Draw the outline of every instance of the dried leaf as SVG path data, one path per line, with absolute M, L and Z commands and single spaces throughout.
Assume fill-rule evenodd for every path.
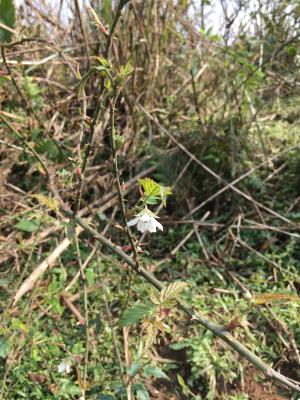
M 57 200 L 53 198 L 45 196 L 41 194 L 37 194 L 32 196 L 37 199 L 40 204 L 47 207 L 47 208 L 52 210 L 54 211 L 58 211 L 59 209 L 59 204 Z
M 38 373 L 30 373 L 32 372 L 28 373 L 28 378 L 33 382 L 43 384 L 46 380 L 46 376 L 42 374 Z
M 263 293 L 263 294 L 256 296 L 255 296 L 253 301 L 254 305 L 261 305 L 265 304 L 269 302 L 276 301 L 299 301 L 300 299 L 297 295 L 282 294 L 270 293 Z
M 239 327 L 245 328 L 247 325 L 247 321 L 244 316 L 243 316 L 237 315 L 239 316 L 235 316 L 226 326 L 225 324 L 225 328 L 228 332 L 232 332 L 235 329 Z

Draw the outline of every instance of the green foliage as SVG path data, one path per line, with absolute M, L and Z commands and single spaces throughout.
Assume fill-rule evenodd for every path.
M 155 182 L 153 179 L 149 178 L 145 178 L 143 179 L 139 179 L 139 183 L 142 188 L 144 193 L 142 199 L 141 199 L 143 203 L 150 204 L 157 204 L 158 200 L 161 200 L 164 206 L 166 206 L 166 202 L 167 198 L 172 192 L 170 187 L 166 187 Z
M 25 92 L 29 100 L 31 105 L 34 109 L 39 110 L 43 105 L 43 101 L 44 103 L 43 96 L 42 98 L 43 91 L 39 86 L 34 80 L 31 76 L 27 76 L 23 78 L 22 79 L 22 88 Z
M 2 358 L 6 358 L 9 352 L 9 344 L 7 340 L 4 336 L 0 336 L 0 357 Z
M 13 0 L 0 0 L 0 22 L 11 28 L 14 28 L 15 20 L 15 9 Z M 11 39 L 12 33 L 9 31 L 5 29 L 0 27 L 0 42 L 9 42 Z
M 133 390 L 138 400 L 150 400 L 150 396 L 148 391 L 142 383 L 138 383 L 133 385 Z
M 56 21 L 43 9 L 21 14 L 22 27 L 15 39 L 44 38 L 48 44 L 30 42 L 7 50 L 7 58 L 14 77 L 34 113 L 25 109 L 5 68 L 0 68 L 1 115 L 6 115 L 14 128 L 46 159 L 56 188 L 69 208 L 73 209 L 82 177 L 84 185 L 82 205 L 92 218 L 92 226 L 129 254 L 131 250 L 123 229 L 117 229 L 122 220 L 118 207 L 110 214 L 116 203 L 112 193 L 113 179 L 111 174 L 107 114 L 112 94 L 116 98 L 114 139 L 117 150 L 122 185 L 149 166 L 154 166 L 153 178 L 139 179 L 141 201 L 135 206 L 138 196 L 135 190 L 126 193 L 125 204 L 127 213 L 161 203 L 165 206 L 160 215 L 165 231 L 158 242 L 147 236 L 137 243 L 140 263 L 166 285 L 162 291 L 151 290 L 114 255 L 83 232 L 79 237 L 81 262 L 90 261 L 85 267 L 85 280 L 76 278 L 79 268 L 74 238 L 76 224 L 60 215 L 58 204 L 48 193 L 51 188 L 33 155 L 19 149 L 23 142 L 15 139 L 1 122 L 1 189 L 1 252 L 0 307 L 3 312 L 0 334 L 0 371 L 4 399 L 73 399 L 81 397 L 84 358 L 86 354 L 86 326 L 78 321 L 85 311 L 84 285 L 88 291 L 89 334 L 86 399 L 123 400 L 127 398 L 125 382 L 130 379 L 133 398 L 148 400 L 157 390 L 169 398 L 245 400 L 253 395 L 243 393 L 248 364 L 206 330 L 183 315 L 175 306 L 182 301 L 233 333 L 235 337 L 270 364 L 281 364 L 297 374 L 297 355 L 294 347 L 300 344 L 298 296 L 300 259 L 299 230 L 300 156 L 297 148 L 274 159 L 274 155 L 299 141 L 299 109 L 297 51 L 299 40 L 295 40 L 291 22 L 299 16 L 296 1 L 270 2 L 260 9 L 261 28 L 251 23 L 251 30 L 231 30 L 236 22 L 225 24 L 225 34 L 209 27 L 205 17 L 212 9 L 213 1 L 202 1 L 204 19 L 192 26 L 191 1 L 165 2 L 137 2 L 124 9 L 112 41 L 112 54 L 105 59 L 101 56 L 119 2 L 105 0 L 91 13 L 92 29 L 84 23 L 88 46 L 86 50 L 79 22 L 65 38 L 64 21 Z M 10 307 L 12 298 L 22 283 L 55 249 L 66 235 L 71 244 L 15 307 Z M 262 162 L 261 166 L 234 186 L 293 222 L 284 222 L 224 184 L 216 175 L 229 183 Z M 0 0 L 0 22 L 14 27 L 13 2 Z M 94 121 L 96 127 L 86 171 L 81 175 L 88 134 Z M 64 360 L 70 361 L 72 373 L 58 373 L 58 366 Z M 247 2 L 240 9 L 250 21 L 254 18 Z M 85 94 L 87 108 L 84 122 L 82 104 L 74 94 L 77 89 L 79 99 Z M 207 166 L 203 169 L 182 150 L 186 149 Z M 0 40 L 11 40 L 11 34 L 0 28 Z M 69 73 L 70 65 L 82 71 L 83 77 Z M 160 123 L 179 143 L 179 148 L 156 122 Z M 101 111 L 97 122 L 92 119 L 98 103 Z M 187 214 L 201 202 L 199 214 Z M 252 302 L 244 298 L 244 290 L 253 295 Z M 54 56 L 60 56 L 40 64 L 34 62 Z M 66 298 L 73 299 L 71 309 L 64 303 Z M 156 182 L 165 182 L 173 186 L 163 186 Z M 39 24 L 45 13 L 45 24 Z M 84 56 L 89 49 L 89 62 Z M 38 380 L 33 374 L 43 375 Z
M 175 305 L 177 300 L 178 300 L 179 296 L 189 285 L 189 283 L 183 282 L 178 281 L 171 284 L 162 289 L 160 293 L 157 291 L 153 290 L 151 291 L 149 296 L 152 303 L 158 306 L 169 308 L 171 308 Z
M 142 304 L 138 304 L 125 311 L 120 321 L 120 325 L 123 327 L 129 325 L 138 323 L 143 317 L 151 311 L 152 307 L 149 305 Z
M 22 231 L 30 233 L 37 231 L 39 227 L 40 222 L 36 220 L 32 220 L 22 219 L 19 223 L 15 225 L 16 228 Z
M 155 366 L 150 365 L 146 365 L 143 369 L 143 374 L 145 377 L 146 378 L 152 377 L 164 379 L 169 380 L 169 378 L 162 370 L 162 369 Z

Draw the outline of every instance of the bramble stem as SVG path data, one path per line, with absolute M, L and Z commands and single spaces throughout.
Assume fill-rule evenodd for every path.
M 295 392 L 300 393 L 300 383 L 293 381 L 276 371 L 265 363 L 262 359 L 257 356 L 230 334 L 223 326 L 217 325 L 193 310 L 193 308 L 178 302 L 178 307 L 184 311 L 191 319 L 196 321 L 209 330 L 229 345 L 233 349 L 238 352 L 241 356 L 247 360 L 258 369 L 263 372 L 266 377 L 273 380 L 287 388 Z M 162 290 L 164 286 L 157 278 L 144 268 L 141 265 L 137 271 L 136 268 L 136 262 L 119 247 L 115 245 L 89 225 L 82 219 L 78 217 L 74 217 L 74 221 L 79 225 L 94 238 L 102 243 L 106 247 L 110 249 L 113 253 L 118 255 L 122 259 L 139 275 L 158 290 Z M 67 216 L 73 218 L 73 213 L 68 210 L 61 210 Z

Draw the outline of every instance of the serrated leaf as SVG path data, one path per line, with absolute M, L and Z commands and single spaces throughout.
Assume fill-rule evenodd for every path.
M 189 286 L 189 283 L 185 282 L 178 281 L 171 284 L 162 289 L 160 293 L 160 297 L 161 303 L 164 303 L 170 300 L 174 300 L 177 299 L 181 292 Z
M 127 310 L 126 310 L 121 319 L 120 322 L 121 327 L 127 326 L 130 325 L 135 324 L 140 321 L 143 317 L 151 311 L 152 307 L 148 305 L 142 304 L 137 304 L 131 308 Z
M 149 295 L 149 297 L 152 303 L 156 305 L 160 305 L 160 297 L 159 299 L 160 293 L 155 289 L 151 289 Z
M 31 233 L 36 232 L 39 226 L 39 222 L 35 220 L 24 220 L 26 219 L 22 220 L 17 224 L 14 226 L 18 229 L 25 232 Z
M 143 179 L 139 179 L 138 181 L 140 185 L 143 188 L 145 196 L 147 197 L 152 196 L 156 196 L 160 195 L 160 185 L 150 178 L 145 178 Z
M 158 336 L 159 331 L 163 331 L 163 324 L 159 321 L 146 320 L 145 322 L 144 320 L 142 327 L 146 332 L 145 336 L 144 337 L 145 343 L 145 347 L 144 351 L 148 351 L 151 346 L 156 342 L 157 334 Z
M 58 211 L 59 209 L 59 202 L 54 198 L 48 197 L 41 194 L 33 195 L 33 197 L 37 199 L 40 204 L 47 207 L 47 208 L 52 210 L 54 211 Z
M 164 308 L 170 309 L 174 307 L 176 304 L 176 300 L 174 299 L 169 299 L 164 301 L 163 300 L 163 304 Z
M 299 301 L 300 299 L 297 295 L 282 294 L 270 293 L 264 293 L 260 295 L 254 297 L 253 301 L 254 305 L 261 305 L 265 304 L 269 302 L 276 301 Z
M 150 196 L 148 198 L 147 196 L 146 203 L 149 205 L 153 205 L 157 204 L 159 200 L 158 197 Z
M 172 194 L 171 188 L 170 187 L 166 187 L 155 182 L 153 179 L 149 178 L 143 178 L 145 179 L 140 179 L 138 180 L 141 187 L 143 188 L 144 194 L 145 199 L 144 199 L 147 204 L 155 204 L 157 203 L 157 199 L 161 199 L 161 202 L 162 200 L 164 206 L 166 206 L 166 200 L 168 195 Z

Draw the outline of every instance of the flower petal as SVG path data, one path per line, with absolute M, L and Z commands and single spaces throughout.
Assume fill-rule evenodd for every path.
M 162 224 L 160 224 L 156 219 L 155 221 L 156 227 L 162 231 L 163 231 L 163 227 Z
M 140 216 L 140 220 L 144 222 L 145 223 L 149 222 L 151 219 L 152 217 L 148 214 L 146 213 Z
M 71 365 L 67 363 L 66 365 L 66 369 L 65 370 L 68 375 L 71 371 Z
M 148 230 L 148 226 L 149 222 L 148 220 L 144 221 L 141 217 L 137 225 L 137 229 L 141 232 L 143 233 Z
M 139 217 L 136 218 L 130 221 L 128 221 L 127 226 L 132 226 L 138 223 L 140 219 Z
M 57 368 L 58 372 L 58 373 L 62 373 L 66 371 L 68 364 L 66 362 L 62 361 L 58 366 Z
M 150 220 L 149 219 L 148 227 L 148 231 L 151 233 L 156 232 L 156 221 L 152 216 Z

